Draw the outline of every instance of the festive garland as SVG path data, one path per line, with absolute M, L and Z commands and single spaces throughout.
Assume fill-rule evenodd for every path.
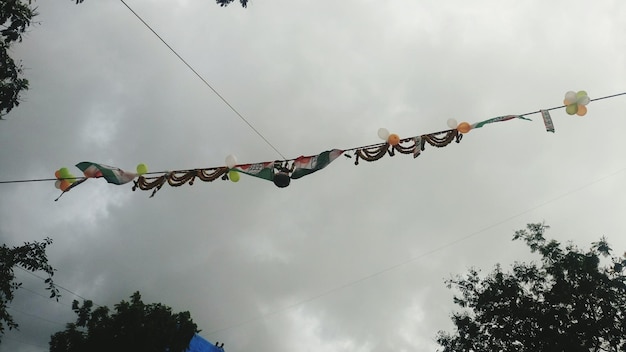
M 134 183 L 132 190 L 152 191 L 151 198 L 167 183 L 174 188 L 186 184 L 193 185 L 196 179 L 205 182 L 211 182 L 220 179 L 238 182 L 241 173 L 271 181 L 280 188 L 287 187 L 291 181 L 321 170 L 341 155 L 351 158 L 355 157 L 354 165 L 358 165 L 360 160 L 371 162 L 381 159 L 387 154 L 391 157 L 395 156 L 395 152 L 402 154 L 412 154 L 415 159 L 424 151 L 426 144 L 439 148 L 445 147 L 453 142 L 460 143 L 464 135 L 475 129 L 481 128 L 488 124 L 519 119 L 531 121 L 526 115 L 541 113 L 547 132 L 555 132 L 554 127 L 549 111 L 564 108 L 569 115 L 584 116 L 587 112 L 586 105 L 592 101 L 610 98 L 626 94 L 622 93 L 595 99 L 590 99 L 585 91 L 575 92 L 571 91 L 566 93 L 563 106 L 533 112 L 521 115 L 504 115 L 472 124 L 465 122 L 458 123 L 453 119 L 448 119 L 448 130 L 401 139 L 397 134 L 392 134 L 384 128 L 379 129 L 378 136 L 385 142 L 342 150 L 332 149 L 313 156 L 303 156 L 293 159 L 272 161 L 249 164 L 237 164 L 236 156 L 230 155 L 226 157 L 226 166 L 174 171 L 148 172 L 146 164 L 139 164 L 135 172 L 129 172 L 118 168 L 90 162 L 81 162 L 76 165 L 83 173 L 85 177 L 74 177 L 67 168 L 61 168 L 55 172 L 56 181 L 55 186 L 63 192 L 56 200 L 65 193 L 91 178 L 105 178 L 107 182 L 119 185 L 130 182 Z

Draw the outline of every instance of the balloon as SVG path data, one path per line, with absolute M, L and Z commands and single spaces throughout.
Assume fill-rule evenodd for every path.
M 277 187 L 282 188 L 283 188 L 287 187 L 290 183 L 290 176 L 285 172 L 280 172 L 276 174 L 275 173 L 273 180 L 273 181 Z
M 576 104 L 569 104 L 571 105 L 567 105 L 566 110 L 567 114 L 572 115 L 576 114 L 576 113 L 578 109 L 578 105 Z
M 75 176 L 74 175 L 70 173 L 68 176 L 68 178 L 66 180 L 71 184 L 76 182 L 77 181 Z
M 148 172 L 148 168 L 147 167 L 144 163 L 141 163 L 137 165 L 136 170 L 138 175 L 140 176 L 145 174 Z
M 94 168 L 88 168 L 83 172 L 85 177 L 90 178 L 96 177 L 98 170 Z
M 55 177 L 58 179 L 62 178 L 61 177 L 60 170 L 56 170 L 55 173 Z
M 57 180 L 55 183 L 55 188 L 60 189 L 61 189 L 61 182 L 62 182 L 61 180 Z
M 69 178 L 71 174 L 70 173 L 68 168 L 64 167 L 60 169 L 59 170 L 60 175 L 61 177 L 59 178 Z
M 380 138 L 385 141 L 387 141 L 390 135 L 389 131 L 385 128 L 379 128 L 378 133 L 379 138 Z
M 578 99 L 584 97 L 588 95 L 586 91 L 582 90 L 584 91 L 578 91 L 576 94 L 576 98 Z
M 447 123 L 448 127 L 452 129 L 456 129 L 458 125 L 457 120 L 453 118 L 451 118 L 447 120 Z
M 69 181 L 67 180 L 62 180 L 60 184 L 60 189 L 64 192 L 66 192 L 69 188 L 71 185 Z
M 587 109 L 586 106 L 582 105 L 578 105 L 578 108 L 576 114 L 579 116 L 583 116 L 587 113 Z
M 399 144 L 400 142 L 400 137 L 396 134 L 390 134 L 387 141 L 390 145 L 395 146 Z
M 565 105 L 569 105 L 577 101 L 577 93 L 572 91 L 568 91 L 565 96 L 565 100 L 564 103 Z
M 457 130 L 461 133 L 467 133 L 471 130 L 471 126 L 469 123 L 465 122 L 461 122 L 457 127 Z
M 577 101 L 578 104 L 583 106 L 588 104 L 590 102 L 590 98 L 587 96 L 583 96 L 585 97 L 580 97 Z
M 239 181 L 240 179 L 240 175 L 237 171 L 231 170 L 230 170 L 228 174 L 229 179 L 233 182 L 235 183 Z
M 227 156 L 225 160 L 227 168 L 233 168 L 237 163 L 237 157 L 231 154 Z

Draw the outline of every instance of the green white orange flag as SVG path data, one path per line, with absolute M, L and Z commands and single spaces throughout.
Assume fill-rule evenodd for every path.
M 291 175 L 291 179 L 297 179 L 322 169 L 328 165 L 338 157 L 343 154 L 344 150 L 332 149 L 333 150 L 322 152 L 321 154 L 314 156 L 301 156 L 295 159 L 293 163 L 294 170 Z
M 529 121 L 533 121 L 521 115 L 507 115 L 505 116 L 501 116 L 493 118 L 487 120 L 472 124 L 470 128 L 475 129 L 480 128 L 487 124 L 506 121 L 514 119 L 521 119 Z
M 274 177 L 274 162 L 263 162 L 259 163 L 238 165 L 234 166 L 231 170 L 233 170 L 252 176 L 260 178 L 267 180 L 272 181 Z
M 102 177 L 109 183 L 120 185 L 127 183 L 131 181 L 138 176 L 136 173 L 130 172 L 125 171 L 119 168 L 91 162 L 82 162 L 75 165 L 84 173 L 85 177 L 90 178 L 97 178 Z

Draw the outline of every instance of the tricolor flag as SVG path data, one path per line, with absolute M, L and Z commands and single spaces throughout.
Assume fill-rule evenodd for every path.
M 136 173 L 131 172 L 127 172 L 118 168 L 91 162 L 82 162 L 75 165 L 84 173 L 85 177 L 92 178 L 97 178 L 101 177 L 105 178 L 108 183 L 112 183 L 118 185 L 124 184 L 129 182 L 138 176 Z
M 525 117 L 521 115 L 508 115 L 504 116 L 501 116 L 486 120 L 481 122 L 475 123 L 471 125 L 472 129 L 480 128 L 487 124 L 506 121 L 514 119 L 521 119 L 531 121 L 530 119 Z
M 297 179 L 322 169 L 332 162 L 338 157 L 343 154 L 344 150 L 333 149 L 333 150 L 322 152 L 321 154 L 314 156 L 301 156 L 294 160 L 293 164 L 294 170 L 291 175 L 291 179 Z
M 274 162 L 260 162 L 262 163 L 249 164 L 237 165 L 231 169 L 245 174 L 261 178 L 267 180 L 272 181 L 274 177 Z

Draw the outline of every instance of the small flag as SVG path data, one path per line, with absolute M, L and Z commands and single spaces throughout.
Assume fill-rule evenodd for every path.
M 504 116 L 501 116 L 490 119 L 480 122 L 476 123 L 471 126 L 472 129 L 480 128 L 487 124 L 511 120 L 517 118 L 530 121 L 533 121 L 529 119 L 520 115 L 508 115 Z
M 322 152 L 321 154 L 314 156 L 301 156 L 294 160 L 293 164 L 294 168 L 291 177 L 293 179 L 297 179 L 315 172 L 324 168 L 328 165 L 338 157 L 343 154 L 344 150 L 332 149 L 333 150 Z
M 548 132 L 555 132 L 554 126 L 550 116 L 549 111 L 545 110 L 541 110 L 541 112 L 544 122 L 545 127 Z
M 131 181 L 138 176 L 137 174 L 132 172 L 128 172 L 118 168 L 101 164 L 90 162 L 82 162 L 75 165 L 84 173 L 85 177 L 90 178 L 97 178 L 101 177 L 105 178 L 108 183 L 119 185 L 127 183 Z
M 272 181 L 274 177 L 274 162 L 260 162 L 262 163 L 249 164 L 237 165 L 231 169 L 239 172 L 253 176 L 267 180 Z
M 415 148 L 413 154 L 414 158 L 417 158 L 420 154 L 422 150 L 422 145 L 423 141 L 421 136 L 416 136 L 415 138 L 414 136 Z

